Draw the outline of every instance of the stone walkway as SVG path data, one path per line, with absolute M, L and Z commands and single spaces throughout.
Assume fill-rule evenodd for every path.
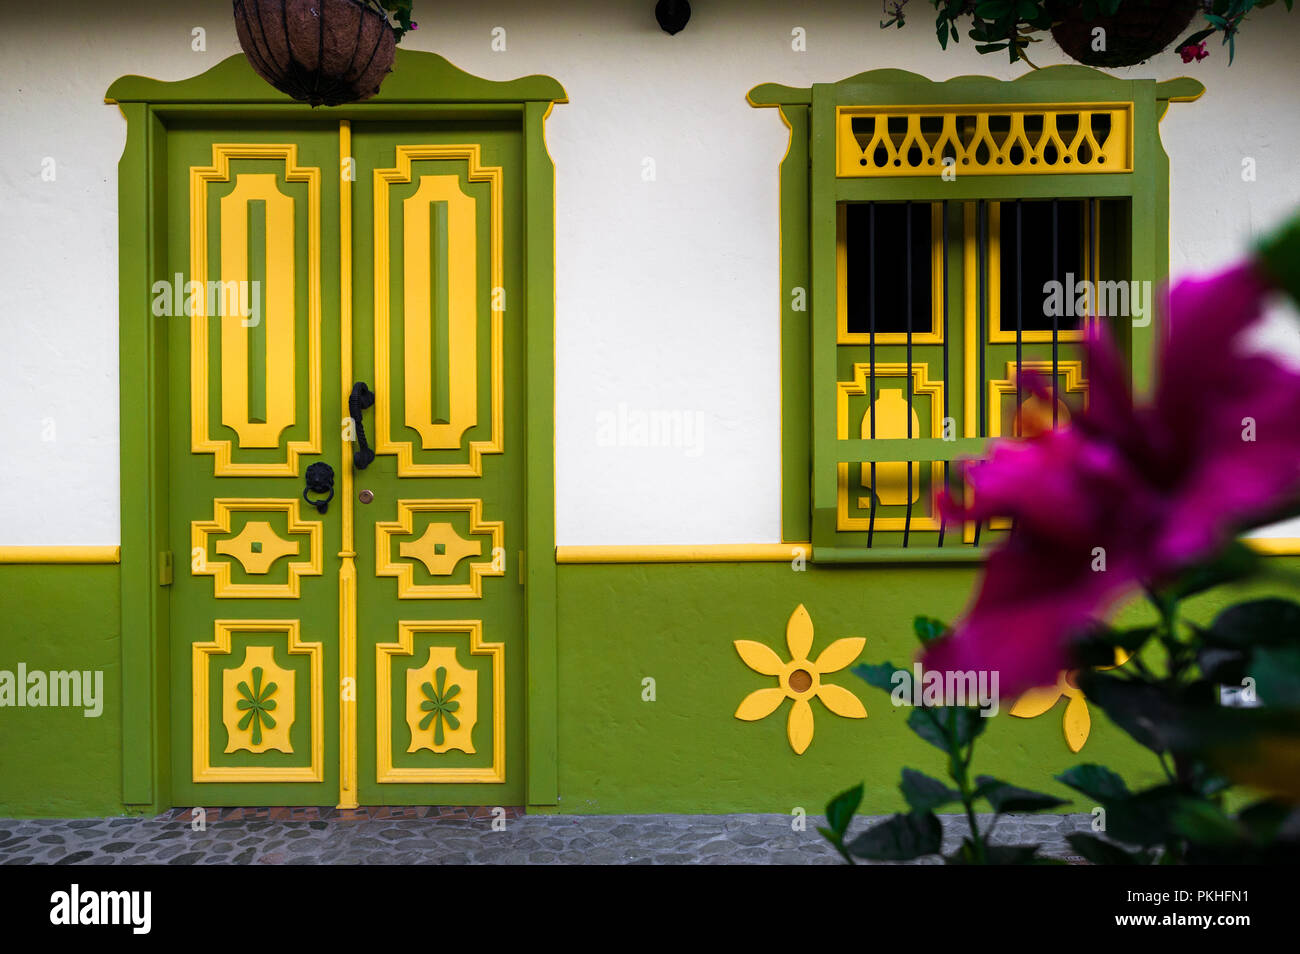
M 289 809 L 219 811 L 210 809 L 206 830 L 193 831 L 189 810 L 178 809 L 156 817 L 71 820 L 0 820 L 0 862 L 8 864 L 44 863 L 117 864 L 307 864 L 835 864 L 841 861 L 815 828 L 824 820 L 809 816 L 806 831 L 794 831 L 789 815 L 681 815 L 613 816 L 523 815 L 516 809 L 507 810 L 494 822 L 486 810 L 370 810 L 369 818 L 344 818 L 332 809 L 294 810 L 326 816 L 315 818 L 272 817 Z M 1090 815 L 1004 816 L 996 831 L 996 843 L 1041 843 L 1046 854 L 1077 862 L 1063 836 L 1090 828 Z M 964 817 L 945 816 L 945 851 L 953 850 L 965 829 Z M 858 818 L 851 831 L 856 832 L 870 821 Z

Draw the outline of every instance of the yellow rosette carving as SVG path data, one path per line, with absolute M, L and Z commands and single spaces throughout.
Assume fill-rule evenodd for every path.
M 814 718 L 811 700 L 815 697 L 834 714 L 849 718 L 867 718 L 867 713 L 861 701 L 849 690 L 841 686 L 823 681 L 823 676 L 843 669 L 856 660 L 865 645 L 865 637 L 846 637 L 835 641 L 814 660 L 809 659 L 814 637 L 813 623 L 805 607 L 800 603 L 789 618 L 786 630 L 786 640 L 791 659 L 787 662 L 765 644 L 750 640 L 734 640 L 735 649 L 747 666 L 759 674 L 778 677 L 778 686 L 755 690 L 742 700 L 735 713 L 735 718 L 746 721 L 757 721 L 774 713 L 787 698 L 793 701 L 787 723 L 787 736 L 795 754 L 803 755 L 814 737 Z
M 1086 698 L 1076 682 L 1078 670 L 1061 671 L 1056 685 L 1030 689 L 1023 693 L 1009 710 L 1009 715 L 1021 718 L 1033 718 L 1048 712 L 1063 697 L 1069 700 L 1063 716 L 1063 728 L 1068 747 L 1077 754 L 1090 736 L 1091 720 Z M 1097 667 L 1100 672 L 1123 666 L 1131 656 L 1123 650 L 1116 650 L 1116 661 L 1114 665 Z

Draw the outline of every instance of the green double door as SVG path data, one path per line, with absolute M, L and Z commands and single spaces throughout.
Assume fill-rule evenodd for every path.
M 166 142 L 168 258 L 165 284 L 156 285 L 155 311 L 169 320 L 169 524 L 175 560 L 170 605 L 170 712 L 173 803 L 185 805 L 523 804 L 523 594 L 517 562 L 523 546 L 523 339 L 511 307 L 522 304 L 520 134 L 505 125 L 257 124 L 169 129 Z

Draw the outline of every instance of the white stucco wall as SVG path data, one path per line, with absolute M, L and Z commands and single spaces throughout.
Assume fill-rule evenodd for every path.
M 768 0 L 698 0 L 688 29 L 670 38 L 653 23 L 653 0 L 538 2 L 417 3 L 420 30 L 405 41 L 413 48 L 435 50 L 471 72 L 499 80 L 541 71 L 560 79 L 571 97 L 549 120 L 548 141 L 557 166 L 557 369 L 558 537 L 561 544 L 773 542 L 779 540 L 778 164 L 786 148 L 786 131 L 773 111 L 749 109 L 743 95 L 760 81 L 805 85 L 879 67 L 906 68 L 939 79 L 961 74 L 1018 75 L 1000 56 L 978 56 L 968 41 L 944 55 L 936 46 L 925 3 L 908 29 L 880 32 L 878 4 L 844 0 L 806 4 Z M 228 0 L 66 2 L 53 6 L 0 1 L 0 333 L 0 545 L 118 543 L 117 164 L 125 139 L 125 121 L 101 100 L 107 85 L 124 72 L 177 80 L 201 72 L 237 50 Z M 1192 74 L 1208 87 L 1200 103 L 1173 106 L 1162 130 L 1172 161 L 1174 273 L 1227 263 L 1257 234 L 1300 206 L 1300 180 L 1292 167 L 1300 142 L 1295 96 L 1300 13 L 1289 18 L 1278 5 L 1250 22 L 1231 69 L 1217 44 L 1206 61 L 1186 67 L 1172 54 L 1120 75 L 1161 78 Z M 652 411 L 678 411 L 698 425 L 687 447 L 610 447 L 609 422 Z M 506 28 L 507 51 L 491 51 L 492 28 Z M 1257 181 L 1241 181 L 1242 157 L 1256 159 Z M 1064 59 L 1046 43 L 1035 58 L 1042 66 Z M 191 30 L 206 29 L 207 52 L 191 50 Z M 791 50 L 794 27 L 806 30 L 807 52 Z M 41 178 L 47 157 L 57 164 L 54 182 Z M 656 181 L 643 181 L 645 159 L 655 161 Z

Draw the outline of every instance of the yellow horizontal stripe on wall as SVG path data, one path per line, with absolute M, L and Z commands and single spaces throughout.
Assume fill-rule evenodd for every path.
M 641 546 L 557 546 L 556 551 L 557 563 L 565 564 L 618 563 L 687 563 L 710 562 L 785 562 L 810 553 L 810 543 L 782 543 L 776 544 L 677 545 Z
M 120 564 L 120 546 L 0 546 L 0 564 Z
M 1261 553 L 1273 555 L 1300 555 L 1300 538 L 1264 537 L 1245 537 L 1245 542 L 1252 548 Z
M 811 555 L 811 544 L 807 542 L 773 544 L 675 545 L 638 546 L 634 545 L 577 546 L 557 546 L 556 563 L 564 564 L 690 563 L 781 562 Z M 1269 555 L 1300 555 L 1300 538 L 1246 537 L 1246 542 L 1258 552 Z

